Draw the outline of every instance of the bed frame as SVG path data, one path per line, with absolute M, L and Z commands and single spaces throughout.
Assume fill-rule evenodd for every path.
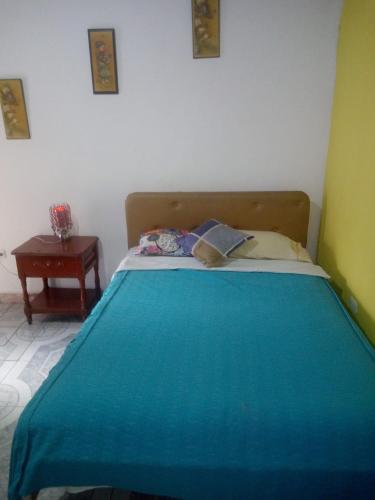
M 235 228 L 276 231 L 289 237 L 306 247 L 310 205 L 309 198 L 306 193 L 299 191 L 267 191 L 265 192 L 139 192 L 130 194 L 126 200 L 125 207 L 127 227 L 128 247 L 132 247 L 138 244 L 140 234 L 144 231 L 163 227 L 185 228 L 190 230 L 199 225 L 209 218 L 215 218 Z
M 275 231 L 285 235 L 306 246 L 310 206 L 310 200 L 306 193 L 299 191 L 267 191 L 265 192 L 139 192 L 130 194 L 126 200 L 125 207 L 129 248 L 138 244 L 140 234 L 146 230 L 168 227 L 192 229 L 211 217 L 215 218 L 235 228 Z M 39 492 L 35 492 L 24 499 L 33 500 L 37 498 Z

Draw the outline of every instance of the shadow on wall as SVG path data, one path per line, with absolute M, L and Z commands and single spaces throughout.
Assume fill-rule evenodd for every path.
M 310 200 L 310 214 L 309 218 L 308 239 L 308 249 L 315 263 L 317 261 L 319 238 L 318 240 L 319 233 L 320 221 L 322 210 L 322 208 L 315 203 Z
M 353 320 L 358 324 L 362 330 L 367 332 L 366 335 L 370 342 L 375 346 L 374 320 L 363 306 L 358 300 L 353 290 L 349 287 L 346 279 L 340 271 L 337 264 L 333 250 L 322 240 L 319 245 L 317 262 L 332 276 L 330 283 Z M 355 297 L 357 304 L 357 310 L 354 314 L 349 305 L 351 297 Z M 324 260 L 320 259 L 320 255 L 324 255 Z

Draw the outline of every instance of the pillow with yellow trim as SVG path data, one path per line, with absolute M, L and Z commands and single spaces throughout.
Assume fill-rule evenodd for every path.
M 299 243 L 279 233 L 271 231 L 255 231 L 241 230 L 242 233 L 254 236 L 251 240 L 245 241 L 230 254 L 230 258 L 269 259 L 292 260 L 306 262 L 313 262 L 307 250 Z
M 223 265 L 225 258 L 235 249 L 245 241 L 253 237 L 251 234 L 246 234 L 222 223 L 214 219 L 210 219 L 205 222 L 186 235 L 182 244 L 185 253 L 190 253 L 207 267 L 218 267 Z

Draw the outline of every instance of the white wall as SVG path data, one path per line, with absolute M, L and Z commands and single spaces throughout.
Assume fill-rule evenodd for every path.
M 53 202 L 68 201 L 79 224 L 79 233 L 99 235 L 102 245 L 101 271 L 103 282 L 107 281 L 126 249 L 126 240 L 123 203 L 127 193 L 138 190 L 265 190 L 302 189 L 309 194 L 313 203 L 309 247 L 314 253 L 317 238 L 335 69 L 335 55 L 341 0 L 221 0 L 221 58 L 195 61 L 192 57 L 191 0 L 1 0 L 0 35 L 0 78 L 14 77 L 23 79 L 32 138 L 24 141 L 7 141 L 0 122 L 0 248 L 7 249 L 8 257 L 0 261 L 14 271 L 14 259 L 9 254 L 13 248 L 35 234 L 50 233 L 48 207 Z M 87 29 L 113 27 L 116 33 L 120 94 L 116 95 L 92 95 Z M 18 279 L 0 268 L 0 293 L 19 291 Z

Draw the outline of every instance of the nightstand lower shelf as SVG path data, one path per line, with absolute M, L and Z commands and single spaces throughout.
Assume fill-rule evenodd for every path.
M 85 291 L 86 295 L 86 310 L 82 312 L 81 301 L 81 293 L 80 289 L 70 288 L 57 288 L 49 287 L 38 294 L 31 302 L 31 313 L 52 313 L 85 316 L 87 313 L 93 306 L 97 300 L 97 293 L 95 289 L 88 289 Z

